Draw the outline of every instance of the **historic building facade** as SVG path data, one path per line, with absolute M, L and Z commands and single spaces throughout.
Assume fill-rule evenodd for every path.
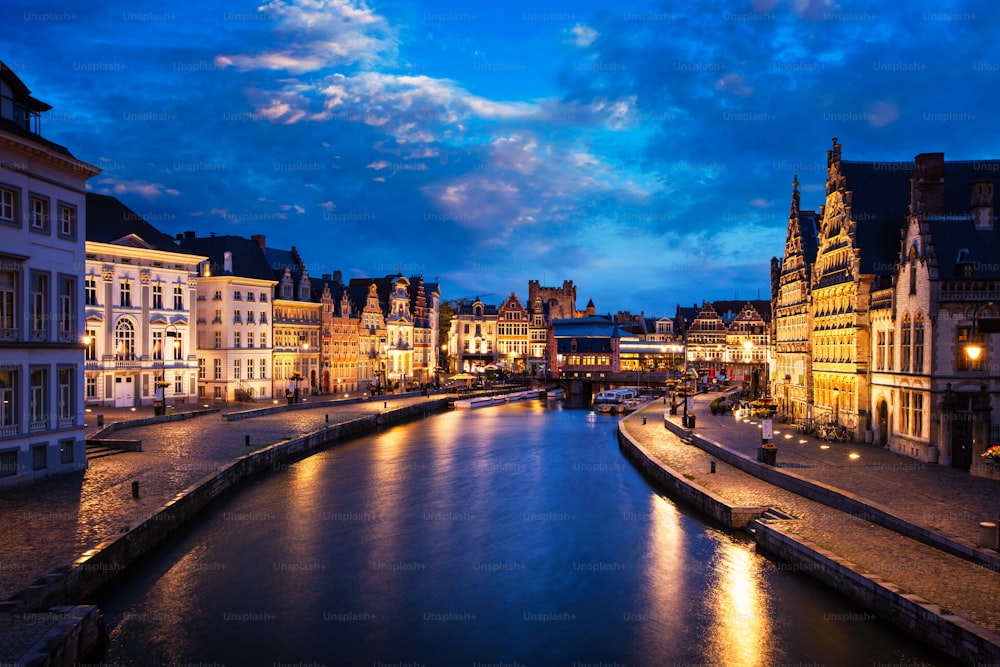
M 101 170 L 76 159 L 66 148 L 42 138 L 39 130 L 40 116 L 52 108 L 36 98 L 14 72 L 0 62 L 0 278 L 0 485 L 14 484 L 86 467 L 84 419 L 82 328 L 83 297 L 82 268 L 85 264 L 86 181 Z
M 160 414 L 169 406 L 196 401 L 198 368 L 194 316 L 199 266 L 207 257 L 182 252 L 173 239 L 161 233 L 115 198 L 105 195 L 87 194 L 86 264 L 84 273 L 85 359 L 84 395 L 87 405 L 122 407 L 154 406 Z
M 799 195 L 795 189 L 785 252 L 776 275 L 775 315 L 778 340 L 775 391 L 780 397 L 783 370 L 794 379 L 796 369 L 802 367 L 815 383 L 802 382 L 786 408 L 794 415 L 826 419 L 848 427 L 853 436 L 916 458 L 982 474 L 992 474 L 979 455 L 998 438 L 990 417 L 1000 375 L 993 355 L 996 334 L 1000 332 L 1000 261 L 1000 241 L 995 231 L 994 175 L 1000 170 L 1000 161 L 946 162 L 942 153 L 919 154 L 910 164 L 841 161 L 841 146 L 835 141 L 828 157 L 826 200 L 818 218 L 817 252 L 811 278 L 806 276 L 808 252 L 792 238 L 803 231 L 802 214 L 796 215 Z M 800 330 L 807 323 L 808 346 L 804 345 Z
M 530 330 L 531 317 L 528 311 L 521 303 L 516 294 L 512 292 L 498 307 L 498 314 L 497 349 L 499 362 L 502 367 L 513 373 L 522 373 L 526 371 L 529 354 Z
M 328 275 L 323 276 L 324 283 L 323 290 L 320 296 L 322 324 L 321 335 L 321 389 L 323 393 L 332 393 L 337 394 L 358 391 L 361 366 L 359 352 L 360 319 L 358 318 L 348 292 L 341 280 L 338 272 L 332 277 Z
M 228 401 L 268 399 L 274 398 L 273 361 L 273 295 L 277 282 L 258 241 L 237 236 L 222 236 L 196 237 L 193 232 L 186 232 L 178 242 L 185 251 L 206 256 L 198 281 L 197 298 L 197 320 L 198 396 L 205 401 Z
M 477 298 L 471 303 L 460 305 L 452 321 L 449 351 L 455 362 L 455 369 L 460 373 L 483 373 L 486 367 L 497 363 L 497 334 L 498 314 L 496 306 L 485 304 Z

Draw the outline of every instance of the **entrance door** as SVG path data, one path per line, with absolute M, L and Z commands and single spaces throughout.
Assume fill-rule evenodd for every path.
M 884 400 L 879 403 L 877 411 L 878 427 L 879 438 L 878 439 L 878 445 L 885 448 L 888 444 L 888 429 L 889 425 L 887 404 Z
M 134 404 L 134 385 L 132 377 L 115 377 L 115 407 L 132 407 Z
M 968 472 L 971 466 L 972 456 L 972 412 L 955 412 L 952 424 L 952 467 Z

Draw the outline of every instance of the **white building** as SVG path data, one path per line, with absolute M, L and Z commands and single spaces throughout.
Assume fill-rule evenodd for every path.
M 14 484 L 86 467 L 83 397 L 82 303 L 83 297 L 82 270 L 85 251 L 84 221 L 86 213 L 85 182 L 100 170 L 73 157 L 67 149 L 40 137 L 40 116 L 52 107 L 32 97 L 29 90 L 11 70 L 0 62 L 0 485 Z
M 192 310 L 197 294 L 197 268 L 206 256 L 184 254 L 170 237 L 158 231 L 114 197 L 88 193 L 86 260 L 84 283 L 85 325 L 85 401 L 90 406 L 136 407 L 141 406 L 164 408 L 193 401 L 196 396 L 197 358 L 195 352 Z
M 178 242 L 185 251 L 207 256 L 198 281 L 197 306 L 197 321 L 198 396 L 201 401 L 271 400 L 273 367 L 272 302 L 276 281 L 264 253 L 257 240 L 234 236 L 195 237 L 194 232 L 186 232 Z

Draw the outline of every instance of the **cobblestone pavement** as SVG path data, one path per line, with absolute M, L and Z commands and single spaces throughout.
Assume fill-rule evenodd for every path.
M 976 477 L 948 466 L 926 463 L 871 444 L 826 442 L 797 432 L 794 425 L 775 423 L 773 443 L 777 444 L 777 467 L 868 500 L 889 509 L 895 516 L 943 535 L 977 544 L 980 521 L 997 521 L 1000 516 L 1000 481 Z M 707 405 L 715 395 L 703 394 L 696 398 L 696 423 L 695 434 L 755 459 L 756 451 L 761 442 L 759 419 L 736 419 L 731 416 L 711 416 Z
M 365 402 L 298 410 L 227 423 L 217 412 L 179 421 L 154 424 L 117 431 L 110 437 L 142 440 L 143 452 L 124 452 L 91 460 L 87 471 L 58 476 L 0 492 L 0 600 L 7 599 L 49 572 L 70 563 L 85 552 L 150 516 L 159 506 L 205 476 L 245 453 L 322 428 L 328 423 L 333 423 L 429 400 L 421 396 L 393 398 L 389 396 Z M 106 423 L 137 416 L 129 410 L 102 409 Z M 87 415 L 88 434 L 97 431 L 95 411 Z M 139 498 L 132 498 L 132 481 L 139 481 Z M 250 435 L 250 447 L 245 446 L 245 436 Z
M 772 485 L 721 462 L 699 448 L 687 444 L 663 427 L 663 404 L 653 403 L 624 420 L 629 433 L 668 467 L 734 504 L 771 506 L 796 518 L 786 523 L 789 531 L 853 563 L 860 571 L 872 574 L 924 599 L 993 632 L 1000 633 L 1000 573 L 975 564 Z M 978 530 L 978 516 L 991 516 L 982 506 L 994 506 L 1000 498 L 1000 482 L 978 488 L 979 497 L 947 488 L 952 481 L 969 482 L 969 475 L 962 473 L 962 480 L 954 480 L 949 469 L 938 466 L 912 466 L 913 460 L 865 445 L 852 446 L 863 456 L 857 461 L 845 458 L 850 446 L 839 445 L 843 461 L 824 457 L 830 450 L 808 451 L 808 441 L 795 450 L 787 445 L 779 445 L 778 461 L 797 474 L 876 501 L 904 518 L 908 513 L 925 525 L 931 523 L 952 535 L 969 535 L 964 523 L 973 519 Z M 696 434 L 754 457 L 760 443 L 758 425 L 720 416 L 714 418 L 696 404 Z M 873 468 L 876 464 L 897 466 L 889 469 Z M 716 473 L 710 473 L 710 462 L 716 461 Z M 934 477 L 939 467 L 943 476 Z M 852 465 L 864 460 L 865 466 Z

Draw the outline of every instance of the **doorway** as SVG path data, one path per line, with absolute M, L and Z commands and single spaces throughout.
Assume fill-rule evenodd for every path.
M 134 404 L 134 386 L 133 377 L 120 377 L 115 377 L 115 407 L 132 407 Z

